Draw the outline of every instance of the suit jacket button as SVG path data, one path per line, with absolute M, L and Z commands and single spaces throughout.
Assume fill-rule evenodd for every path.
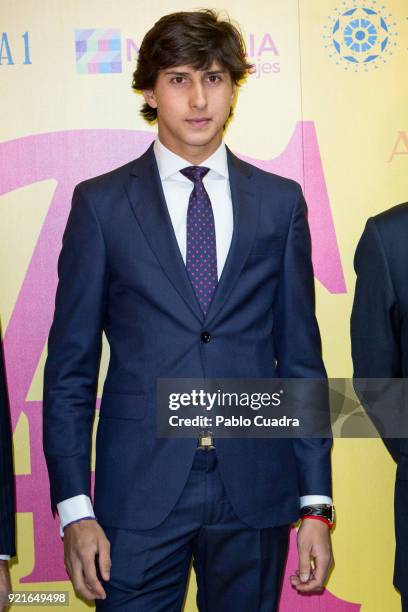
M 207 331 L 203 331 L 200 336 L 201 340 L 203 343 L 207 343 L 210 342 L 211 338 L 211 336 L 209 332 Z

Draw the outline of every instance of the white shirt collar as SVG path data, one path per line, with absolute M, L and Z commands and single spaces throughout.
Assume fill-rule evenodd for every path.
M 162 144 L 158 138 L 154 141 L 154 152 L 156 159 L 161 180 L 165 180 L 172 177 L 182 180 L 190 180 L 179 173 L 180 170 L 192 164 L 176 154 Z M 209 168 L 219 176 L 229 179 L 227 157 L 227 155 L 225 143 L 222 141 L 217 150 L 208 158 L 199 165 L 204 166 Z M 176 177 L 173 175 L 179 175 Z

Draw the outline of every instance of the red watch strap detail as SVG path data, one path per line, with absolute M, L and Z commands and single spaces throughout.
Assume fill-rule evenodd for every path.
M 325 518 L 320 516 L 311 515 L 307 515 L 302 517 L 302 520 L 307 519 L 319 520 L 320 521 L 325 523 L 329 528 L 330 529 L 332 529 L 333 525 L 329 520 Z

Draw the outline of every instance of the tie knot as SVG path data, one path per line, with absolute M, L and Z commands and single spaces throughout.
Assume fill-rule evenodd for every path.
M 198 166 L 190 166 L 180 170 L 181 173 L 194 183 L 200 182 L 203 178 L 208 172 L 210 168 Z

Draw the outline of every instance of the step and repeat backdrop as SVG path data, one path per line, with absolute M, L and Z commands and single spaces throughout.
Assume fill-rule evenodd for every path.
M 2 0 L 0 8 L 0 312 L 13 424 L 18 518 L 18 555 L 11 568 L 15 590 L 69 590 L 71 610 L 87 610 L 87 604 L 76 597 L 67 579 L 57 521 L 51 516 L 46 469 L 41 444 L 42 377 L 57 280 L 57 258 L 75 184 L 84 179 L 105 172 L 142 154 L 154 137 L 156 131 L 139 117 L 141 99 L 131 88 L 131 77 L 143 35 L 160 16 L 173 11 L 197 8 L 179 0 L 146 2 L 131 0 Z M 352 372 L 348 329 L 354 288 L 353 255 L 367 217 L 408 199 L 408 79 L 408 4 L 399 0 L 253 0 L 228 0 L 208 6 L 227 12 L 241 27 L 255 71 L 242 87 L 234 117 L 224 138 L 235 153 L 262 168 L 296 179 L 302 184 L 309 207 L 317 297 L 317 312 L 322 334 L 325 361 L 331 377 L 348 377 Z M 287 576 L 296 569 L 296 546 L 292 536 L 280 611 L 379 612 L 399 610 L 399 597 L 392 585 L 394 545 L 393 518 L 394 465 L 379 440 L 336 439 L 333 455 L 334 495 L 339 520 L 333 535 L 335 566 L 323 595 L 301 598 L 290 588 Z M 195 579 L 191 575 L 185 610 L 195 612 Z M 110 352 L 105 342 L 100 376 L 99 395 Z

